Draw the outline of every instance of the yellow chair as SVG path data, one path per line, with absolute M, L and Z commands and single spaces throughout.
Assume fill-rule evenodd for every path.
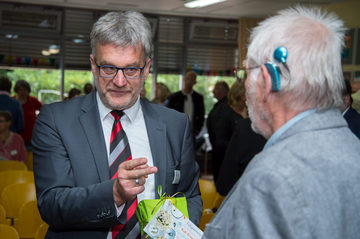
M 26 161 L 25 163 L 28 169 L 28 170 L 33 171 L 33 152 L 29 150 L 28 149 L 26 153 L 27 157 Z
M 214 200 L 214 203 L 212 207 L 212 208 L 215 213 L 218 208 L 219 210 L 219 208 L 224 200 L 225 198 L 225 196 L 222 196 L 218 193 L 217 192 Z
M 0 172 L 4 171 L 13 170 L 27 170 L 27 167 L 23 162 L 11 160 L 0 160 Z
M 0 196 L 3 189 L 7 186 L 14 183 L 29 182 L 34 182 L 34 175 L 32 171 L 16 170 L 8 170 L 10 171 L 6 171 L 0 172 Z
M 47 225 L 49 224 L 43 223 L 38 227 L 38 228 L 35 234 L 35 235 L 34 239 L 44 239 L 47 232 L 49 226 Z
M 203 210 L 206 209 L 212 209 L 214 204 L 214 200 L 217 192 L 216 193 L 216 188 L 214 183 L 212 181 L 203 179 L 199 179 L 199 186 L 201 194 L 201 197 L 203 201 Z
M 16 229 L 11 226 L 2 224 L 0 224 L 0 238 L 3 239 L 19 239 L 19 236 L 16 230 Z
M 0 203 L 5 207 L 6 213 L 7 218 L 14 220 L 14 219 L 19 217 L 19 210 L 22 205 L 27 202 L 32 200 L 36 200 L 35 184 L 33 183 L 27 182 L 25 183 L 19 183 L 11 184 L 7 186 L 2 190 Z
M 207 223 L 209 223 L 215 214 L 211 209 L 205 209 L 203 212 L 202 216 L 200 220 L 199 228 L 203 231 L 205 230 L 205 227 Z
M 19 234 L 20 238 L 34 238 L 36 232 L 40 225 L 45 222 L 41 219 L 41 217 L 39 211 L 38 212 L 37 202 L 36 200 L 32 200 L 22 205 L 19 211 L 19 217 L 14 220 L 14 227 L 17 231 Z
M 0 224 L 10 225 L 11 223 L 11 221 L 6 218 L 6 212 L 4 207 L 0 204 Z

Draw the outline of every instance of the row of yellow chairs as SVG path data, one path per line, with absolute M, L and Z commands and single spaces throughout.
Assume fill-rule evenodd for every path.
M 0 222 L 0 238 L 9 239 L 18 239 L 22 238 L 19 234 L 17 230 L 13 227 L 5 224 L 1 224 Z M 48 226 L 46 223 L 43 223 L 37 228 L 36 232 L 32 238 L 37 239 L 44 239 L 48 228 Z
M 27 158 L 25 163 L 19 161 L 9 160 L 0 160 L 0 172 L 10 170 L 25 170 L 33 171 L 33 155 L 32 151 L 27 151 Z

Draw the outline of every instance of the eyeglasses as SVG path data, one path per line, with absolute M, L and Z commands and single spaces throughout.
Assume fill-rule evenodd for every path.
M 240 83 L 244 83 L 247 77 L 247 71 L 248 71 L 252 69 L 258 68 L 261 66 L 256 66 L 252 67 L 244 68 L 239 67 L 234 70 L 235 75 L 238 82 Z
M 290 72 L 290 71 L 287 65 L 286 61 L 288 53 L 287 48 L 281 46 L 276 49 L 275 50 L 273 56 L 275 60 L 283 65 L 288 72 L 289 74 Z M 235 75 L 238 82 L 240 82 L 240 83 L 245 81 L 247 77 L 247 71 L 248 71 L 255 68 L 259 68 L 260 66 L 261 65 L 247 68 L 238 68 L 234 70 Z M 273 70 L 276 70 L 280 75 L 281 73 L 280 67 L 274 64 L 272 64 L 272 67 L 277 68 Z
M 146 65 L 146 60 L 144 63 L 144 67 L 118 67 L 111 65 L 99 65 L 94 61 L 95 65 L 99 68 L 99 75 L 104 78 L 114 79 L 116 76 L 119 70 L 121 70 L 123 74 L 126 79 L 138 79 L 141 75 Z

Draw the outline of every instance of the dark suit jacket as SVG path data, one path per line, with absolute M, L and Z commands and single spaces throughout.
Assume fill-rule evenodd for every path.
M 10 130 L 14 132 L 19 133 L 24 129 L 24 117 L 22 107 L 19 101 L 13 98 L 12 98 L 8 95 L 4 94 L 0 94 L 0 102 L 1 102 L 0 106 L 0 110 L 3 111 L 8 111 L 11 113 L 12 117 L 12 123 L 10 129 Z
M 35 125 L 32 142 L 34 149 L 34 171 L 38 203 L 41 216 L 50 226 L 46 238 L 78 238 L 97 239 L 106 238 L 109 228 L 125 221 L 126 215 L 124 210 L 118 219 L 113 197 L 113 180 L 109 179 L 109 170 L 108 159 L 96 98 L 96 91 L 88 95 L 79 97 L 67 101 L 48 105 L 44 105 Z M 189 217 L 197 225 L 202 214 L 202 203 L 198 186 L 199 168 L 195 160 L 193 139 L 188 118 L 183 114 L 149 102 L 141 100 L 141 104 L 146 126 L 154 164 L 159 169 L 155 177 L 155 189 L 161 184 L 165 192 L 170 195 L 179 192 L 183 192 L 187 198 Z M 175 169 L 181 170 L 181 178 L 179 184 L 172 184 Z
M 211 157 L 212 165 L 212 170 L 215 182 L 217 181 L 220 169 L 224 159 L 227 148 L 234 131 L 237 121 L 242 119 L 242 116 L 236 113 L 228 104 L 227 97 L 226 97 L 216 103 L 213 108 L 210 112 L 207 119 L 207 126 L 209 137 L 212 147 L 212 159 Z
M 245 170 L 247 166 L 253 157 L 262 150 L 267 140 L 262 136 L 254 132 L 251 127 L 251 122 L 249 118 L 238 120 L 238 121 L 233 135 L 228 146 L 226 154 L 219 173 L 218 179 L 216 182 L 216 188 L 220 195 L 226 196 L 230 190 L 235 184 L 241 176 Z
M 192 98 L 194 106 L 194 112 L 192 121 L 193 123 L 193 130 L 195 137 L 201 130 L 203 125 L 205 112 L 204 101 L 203 96 L 195 91 L 193 91 L 192 96 Z M 168 100 L 167 107 L 174 109 L 180 112 L 184 112 L 184 102 L 186 98 L 182 91 L 179 91 L 169 96 Z
M 345 118 L 351 131 L 360 139 L 360 114 L 354 109 L 350 106 L 350 107 L 346 113 L 344 114 L 344 118 Z

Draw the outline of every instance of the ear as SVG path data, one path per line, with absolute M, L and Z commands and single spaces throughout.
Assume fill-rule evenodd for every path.
M 270 75 L 267 69 L 264 64 L 260 66 L 262 67 L 261 68 L 263 79 L 263 83 L 262 90 L 263 100 L 266 102 L 271 92 L 272 86 L 271 76 Z
M 96 67 L 94 58 L 92 54 L 91 53 L 89 57 L 91 65 L 91 70 L 94 76 L 95 74 L 96 76 Z
M 146 66 L 144 70 L 144 74 L 145 80 L 146 80 L 149 74 L 151 63 L 151 58 L 148 58 L 146 61 Z

